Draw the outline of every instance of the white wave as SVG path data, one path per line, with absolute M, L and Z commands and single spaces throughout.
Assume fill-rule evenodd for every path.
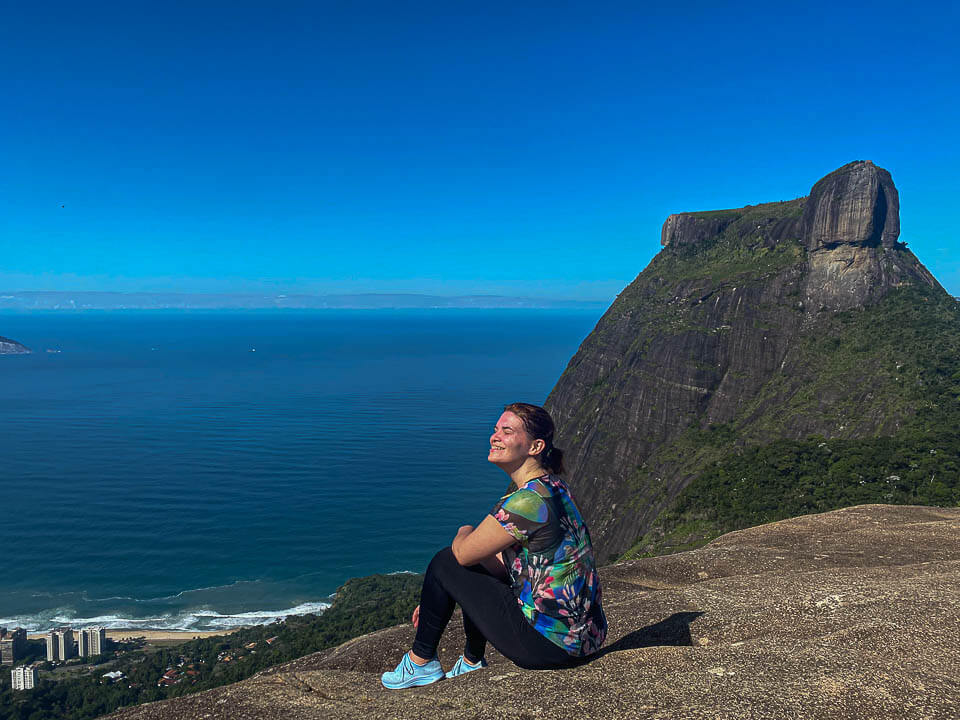
M 136 600 L 136 602 L 151 602 L 180 599 L 192 593 L 196 593 L 226 589 L 250 583 L 256 583 L 260 580 L 244 580 L 240 579 L 226 584 L 196 588 L 192 588 L 180 591 L 172 595 L 163 596 L 155 598 L 149 598 L 145 600 Z
M 245 580 L 241 579 L 225 584 L 195 588 L 190 588 L 179 591 L 173 594 L 155 597 L 142 598 L 118 596 L 103 598 L 92 598 L 93 601 L 126 600 L 138 603 L 159 602 L 181 599 L 192 593 L 197 593 L 220 590 L 237 587 L 245 584 L 260 583 L 260 579 L 254 580 Z
M 273 610 L 269 609 L 232 613 L 222 613 L 207 609 L 186 610 L 179 613 L 152 617 L 130 618 L 108 614 L 89 617 L 78 617 L 70 608 L 58 608 L 30 615 L 0 618 L 0 627 L 22 627 L 32 633 L 45 632 L 60 626 L 68 626 L 76 629 L 94 626 L 117 630 L 162 630 L 205 631 L 228 630 L 244 626 L 269 624 L 290 616 L 310 614 L 320 614 L 331 606 L 330 602 L 319 601 L 303 603 L 291 608 Z

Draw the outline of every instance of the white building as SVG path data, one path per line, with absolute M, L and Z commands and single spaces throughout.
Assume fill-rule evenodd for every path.
M 73 657 L 76 653 L 73 631 L 69 628 L 60 628 L 49 633 L 46 640 L 47 648 L 47 660 L 52 662 L 57 661 L 63 661 Z
M 107 651 L 106 627 L 95 627 L 90 629 L 91 633 L 91 650 L 93 655 L 102 654 Z
M 106 645 L 105 627 L 92 627 L 79 630 L 77 633 L 78 654 L 82 657 L 93 656 L 98 655 L 104 652 Z
M 36 687 L 38 680 L 38 673 L 36 668 L 31 666 L 18 666 L 11 671 L 11 679 L 13 690 L 27 690 Z

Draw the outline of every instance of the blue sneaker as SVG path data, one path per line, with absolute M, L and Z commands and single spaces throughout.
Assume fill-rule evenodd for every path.
M 444 672 L 438 659 L 434 658 L 422 666 L 413 662 L 407 652 L 394 671 L 389 671 L 382 674 L 381 681 L 384 687 L 388 689 L 399 689 L 430 684 L 444 678 Z
M 451 670 L 446 673 L 445 677 L 449 679 L 469 672 L 487 667 L 488 663 L 482 657 L 478 664 L 473 665 L 466 661 L 464 656 L 461 655 Z

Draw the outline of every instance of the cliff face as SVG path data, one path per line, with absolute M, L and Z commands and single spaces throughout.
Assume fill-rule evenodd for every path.
M 778 438 L 863 437 L 896 433 L 917 411 L 924 399 L 894 380 L 896 361 L 913 359 L 908 348 L 892 356 L 883 341 L 866 340 L 855 363 L 837 350 L 854 334 L 848 320 L 859 312 L 853 323 L 884 324 L 877 310 L 889 296 L 911 290 L 919 302 L 950 300 L 928 270 L 899 242 L 899 198 L 889 173 L 867 161 L 848 164 L 815 183 L 809 197 L 730 210 L 671 215 L 663 225 L 660 254 L 619 296 L 581 346 L 546 402 L 559 427 L 558 445 L 568 451 L 568 472 L 602 560 L 623 552 L 652 527 L 655 521 L 705 465 L 718 459 L 717 448 L 696 435 L 715 427 L 726 429 L 732 445 L 769 442 Z
M 899 196 L 889 173 L 867 162 L 849 164 L 816 183 L 805 205 L 799 230 L 808 254 L 808 271 L 804 290 L 806 302 L 816 310 L 846 310 L 878 300 L 893 288 L 916 280 L 936 287 L 936 281 L 923 266 L 899 250 L 897 242 L 900 233 L 899 212 Z
M 25 346 L 11 339 L 0 336 L 0 354 L 27 354 L 31 352 L 31 350 Z
M 380 687 L 379 674 L 392 667 L 413 642 L 414 630 L 409 623 L 358 638 L 336 648 L 272 668 L 242 682 L 193 695 L 119 711 L 115 720 L 246 719 L 331 720 L 351 718 L 507 718 L 674 718 L 679 720 L 722 719 L 937 720 L 955 718 L 960 682 L 952 669 L 960 666 L 960 626 L 957 622 L 960 580 L 960 509 L 868 505 L 797 518 L 729 534 L 696 551 L 612 565 L 600 570 L 610 631 L 606 645 L 589 664 L 565 671 L 524 671 L 488 649 L 489 669 L 415 689 L 391 692 Z M 463 635 L 455 616 L 440 647 L 440 660 L 449 669 L 463 648 Z

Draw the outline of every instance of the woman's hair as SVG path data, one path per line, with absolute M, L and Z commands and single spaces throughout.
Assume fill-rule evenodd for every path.
M 534 439 L 542 439 L 545 443 L 544 449 L 539 456 L 539 463 L 550 473 L 559 475 L 564 473 L 563 458 L 563 451 L 553 445 L 555 426 L 550 414 L 542 407 L 526 403 L 511 403 L 504 407 L 504 411 L 513 413 L 519 417 L 526 432 Z

